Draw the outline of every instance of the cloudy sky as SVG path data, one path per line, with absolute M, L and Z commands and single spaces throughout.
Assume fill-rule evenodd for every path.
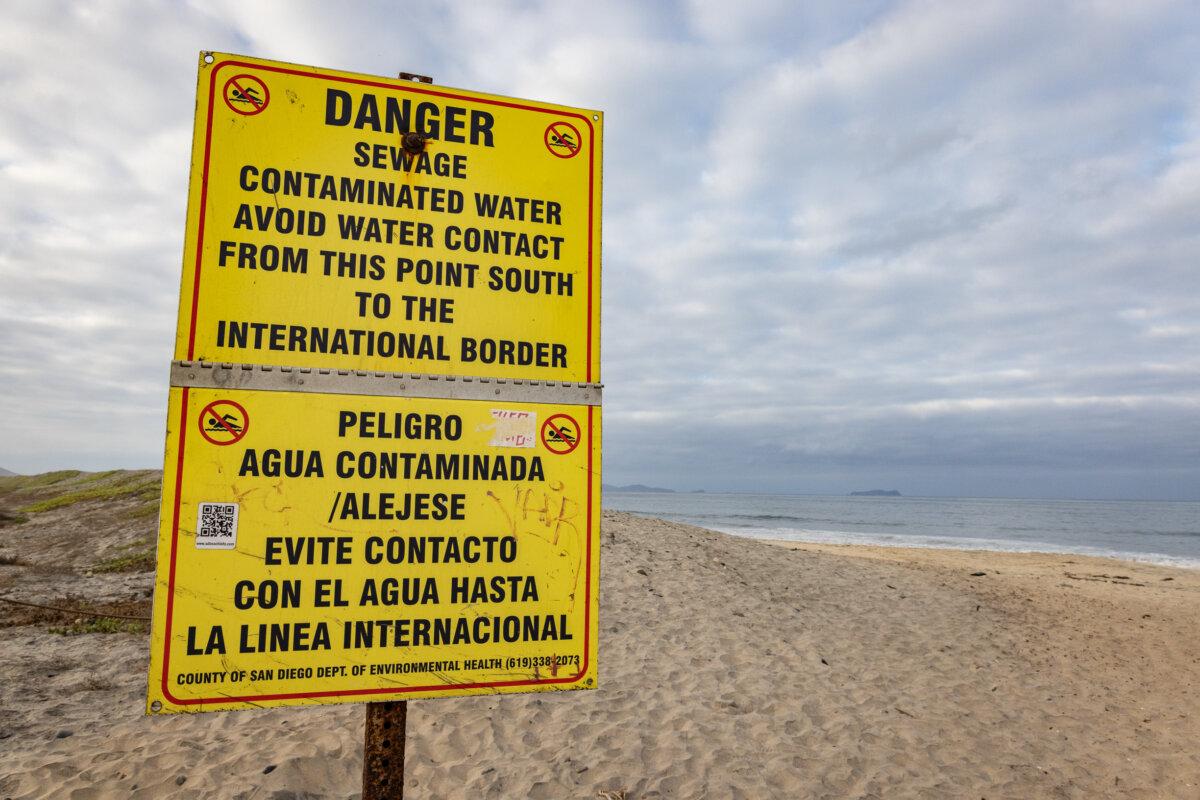
M 386 76 L 404 69 L 433 75 L 441 84 L 605 110 L 604 286 L 605 480 L 674 487 L 819 493 L 881 487 L 912 494 L 1200 500 L 1200 8 L 1192 2 L 781 2 L 577 3 L 81 2 L 7 1 L 0 12 L 0 464 L 18 471 L 159 466 L 180 269 L 197 52 L 205 48 Z

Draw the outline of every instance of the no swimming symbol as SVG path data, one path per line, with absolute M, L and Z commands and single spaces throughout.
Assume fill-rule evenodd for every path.
M 231 400 L 217 400 L 208 404 L 200 413 L 198 423 L 201 435 L 212 444 L 224 447 L 238 442 L 245 436 L 249 426 L 249 416 L 243 406 Z
M 541 428 L 541 437 L 542 443 L 552 454 L 561 455 L 566 455 L 574 451 L 579 443 L 581 430 L 578 423 L 569 415 L 560 413 L 553 415 L 546 419 Z
M 250 74 L 239 74 L 230 78 L 224 85 L 223 94 L 226 105 L 232 110 L 240 115 L 251 116 L 261 113 L 267 106 L 270 100 L 270 94 L 266 84 L 260 79 Z
M 557 121 L 550 124 L 546 129 L 544 135 L 544 143 L 551 154 L 563 159 L 571 159 L 580 152 L 582 145 L 581 135 L 575 126 L 565 121 Z

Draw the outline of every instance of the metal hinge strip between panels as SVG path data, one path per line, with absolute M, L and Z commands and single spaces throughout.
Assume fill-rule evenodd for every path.
M 173 361 L 171 367 L 170 385 L 178 387 L 278 391 L 463 400 L 491 400 L 600 406 L 602 399 L 602 384 L 370 371 L 258 365 L 252 364 L 197 361 Z

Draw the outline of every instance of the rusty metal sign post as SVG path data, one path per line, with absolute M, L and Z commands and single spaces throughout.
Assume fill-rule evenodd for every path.
M 404 800 L 407 700 L 376 703 L 368 703 L 366 707 L 363 761 L 362 800 Z
M 407 731 L 407 700 L 366 703 L 364 728 L 362 800 L 403 800 L 405 779 L 405 762 Z M 410 131 L 402 136 L 402 147 L 408 153 L 415 156 L 425 150 L 426 139 L 421 133 Z M 429 84 L 433 83 L 432 77 L 402 71 L 397 74 L 400 79 Z
M 201 52 L 179 311 L 170 382 L 146 709 L 150 715 L 365 702 L 363 800 L 404 797 L 407 699 L 596 688 L 598 670 L 602 396 L 600 378 L 602 112 L 436 86 L 428 76 L 375 77 L 220 53 Z

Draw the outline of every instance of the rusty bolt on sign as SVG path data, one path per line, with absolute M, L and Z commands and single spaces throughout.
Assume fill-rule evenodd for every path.
M 432 84 L 433 80 L 432 77 L 404 71 L 398 73 L 398 77 L 403 80 L 407 80 L 417 82 L 428 84 Z
M 424 151 L 426 143 L 428 137 L 418 132 L 408 132 L 403 134 L 402 141 L 402 146 L 405 151 L 411 154 L 415 155 Z

